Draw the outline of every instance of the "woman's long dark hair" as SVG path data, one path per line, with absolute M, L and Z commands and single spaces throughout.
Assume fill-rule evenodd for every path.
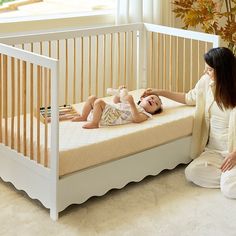
M 223 110 L 223 108 L 227 109 L 236 107 L 236 58 L 230 49 L 223 47 L 219 47 L 217 48 L 213 48 L 208 51 L 204 56 L 205 61 L 210 67 L 214 69 L 215 77 L 215 82 L 216 86 L 215 91 L 215 100 L 220 108 Z

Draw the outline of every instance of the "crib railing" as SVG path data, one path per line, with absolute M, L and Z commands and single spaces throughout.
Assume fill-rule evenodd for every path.
M 130 90 L 142 87 L 154 87 L 168 89 L 181 92 L 190 89 L 200 77 L 204 67 L 204 63 L 201 55 L 211 47 L 219 46 L 219 38 L 216 36 L 148 24 L 132 24 L 119 26 L 74 30 L 62 32 L 49 32 L 13 37 L 0 38 L 0 54 L 0 142 L 46 167 L 52 166 L 57 172 L 59 144 L 58 135 L 59 131 L 58 112 L 58 106 L 83 101 L 91 94 L 99 96 L 106 96 L 106 87 L 116 87 L 122 84 L 126 85 Z M 45 107 L 45 118 L 49 115 L 48 107 L 51 107 L 52 121 L 49 125 L 46 118 L 44 123 L 40 122 L 40 107 Z M 53 157 L 49 164 L 49 156 Z M 52 165 L 53 160 L 56 164 Z
M 31 35 L 27 35 L 14 37 L 0 38 L 0 42 L 32 52 L 59 60 L 59 74 L 60 92 L 59 104 L 64 104 L 77 103 L 86 99 L 89 95 L 94 94 L 100 97 L 106 95 L 106 88 L 111 87 L 116 87 L 122 84 L 126 85 L 130 90 L 137 89 L 137 47 L 138 41 L 137 34 L 142 29 L 142 25 L 137 24 L 112 27 L 74 30 L 63 32 L 49 32 Z M 44 97 L 42 94 L 42 101 Z
M 146 58 L 146 61 L 141 64 L 146 65 L 145 70 L 145 75 L 144 87 L 154 87 L 162 89 L 166 89 L 179 92 L 185 92 L 192 88 L 203 73 L 204 66 L 203 54 L 213 47 L 219 47 L 219 36 L 186 30 L 172 28 L 163 26 L 148 24 L 144 24 L 146 32 L 145 39 L 145 43 L 147 48 L 146 55 L 142 58 Z
M 54 59 L 28 52 L 24 50 L 1 44 L 0 45 L 0 142 L 31 160 L 35 160 L 37 163 L 42 164 L 47 167 L 49 166 L 49 143 L 50 145 L 50 152 L 57 160 L 58 152 L 58 91 L 55 89 L 57 86 L 58 70 L 58 61 Z M 44 90 L 44 104 L 47 108 L 49 105 L 49 93 L 51 97 L 53 118 L 51 128 L 51 135 L 49 135 L 49 127 L 47 121 L 43 125 L 40 121 L 40 110 L 42 98 L 42 90 Z M 54 88 L 50 93 L 48 88 L 50 88 Z
M 0 138 L 0 142 L 22 154 L 32 160 L 47 167 L 52 166 L 52 160 L 57 162 L 53 167 L 57 171 L 58 160 L 58 131 L 58 106 L 70 103 L 75 103 L 85 100 L 91 93 L 100 96 L 106 96 L 106 87 L 116 87 L 122 83 L 131 89 L 137 89 L 137 65 L 138 57 L 137 48 L 138 40 L 137 35 L 142 26 L 137 24 L 132 26 L 108 27 L 96 29 L 89 29 L 29 35 L 4 38 L 0 39 L 1 44 L 0 51 L 0 95 Z M 45 107 L 45 122 L 42 123 L 40 117 L 40 108 Z M 52 107 L 52 122 L 49 124 L 46 119 L 49 114 L 48 107 Z

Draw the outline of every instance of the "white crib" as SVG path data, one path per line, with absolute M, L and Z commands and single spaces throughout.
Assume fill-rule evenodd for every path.
M 71 30 L 60 32 L 48 32 L 0 38 L 0 162 L 0 177 L 5 181 L 10 181 L 18 190 L 23 190 L 33 199 L 38 199 L 45 207 L 50 209 L 50 215 L 53 220 L 57 220 L 59 212 L 74 203 L 80 204 L 92 196 L 99 196 L 103 195 L 112 188 L 121 188 L 130 182 L 134 181 L 138 182 L 148 175 L 156 175 L 164 169 L 171 169 L 181 163 L 189 163 L 191 135 L 179 138 L 148 149 L 139 151 L 118 159 L 96 165 L 61 176 L 59 172 L 59 150 L 60 146 L 59 133 L 59 117 L 58 106 L 64 104 L 75 104 L 83 101 L 91 94 L 95 94 L 100 97 L 105 95 L 106 88 L 124 84 L 131 90 L 148 87 L 155 87 L 169 89 L 175 91 L 186 91 L 193 86 L 200 77 L 204 67 L 202 56 L 209 48 L 219 46 L 219 40 L 218 36 L 155 25 L 139 23 L 127 25 Z M 46 121 L 43 125 L 40 119 L 40 107 L 51 107 L 51 125 Z

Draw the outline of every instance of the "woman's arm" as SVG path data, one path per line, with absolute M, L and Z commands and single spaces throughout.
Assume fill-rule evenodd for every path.
M 173 92 L 165 90 L 159 90 L 159 96 L 162 96 L 170 99 L 183 104 L 186 104 L 185 97 L 185 93 L 177 92 Z
M 156 95 L 165 97 L 180 103 L 186 104 L 185 97 L 185 93 L 177 92 L 171 92 L 171 91 L 155 89 L 150 88 L 146 90 L 145 91 L 142 96 L 143 97 L 144 97 L 154 94 Z

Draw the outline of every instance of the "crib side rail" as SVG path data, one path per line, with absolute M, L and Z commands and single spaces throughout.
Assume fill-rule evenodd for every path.
M 91 36 L 96 35 L 114 34 L 124 32 L 139 31 L 143 29 L 143 24 L 137 23 L 133 23 L 135 24 L 130 24 L 115 26 L 96 27 L 88 28 L 69 29 L 58 31 L 57 31 L 35 32 L 27 34 L 21 35 L 13 35 L 0 37 L 0 42 L 5 44 L 12 45 L 22 44 L 33 43 L 44 41 L 52 41 L 57 40 L 70 39 L 82 37 L 87 37 Z
M 53 32 L 35 33 L 31 35 L 4 37 L 0 38 L 1 42 L 35 53 L 57 59 L 60 65 L 59 78 L 61 88 L 59 102 L 60 105 L 77 103 L 86 99 L 89 95 L 93 94 L 99 97 L 106 96 L 106 88 L 111 87 L 115 88 L 122 84 L 126 85 L 130 90 L 137 89 L 137 69 L 138 53 L 137 49 L 138 41 L 138 32 L 143 29 L 143 24 L 129 24 L 131 25 L 114 26 L 83 29 L 76 29 L 59 32 Z
M 32 160 L 47 167 L 50 165 L 52 169 L 56 172 L 58 171 L 57 163 L 58 157 L 58 84 L 58 61 L 47 57 L 39 55 L 6 45 L 0 43 L 0 142 L 19 153 L 23 154 L 27 159 Z M 40 120 L 40 110 L 41 106 L 52 106 L 52 113 L 51 136 L 49 134 L 49 126 L 46 121 L 44 125 Z M 49 160 L 49 143 L 50 145 L 50 156 L 54 157 Z
M 156 25 L 148 24 L 144 24 L 146 32 L 145 36 L 146 52 L 145 57 L 146 61 L 142 63 L 146 65 L 145 69 L 146 83 L 144 86 L 170 90 L 178 92 L 186 92 L 194 86 L 203 73 L 204 69 L 204 63 L 203 54 L 213 47 L 218 47 L 220 43 L 220 39 L 219 36 L 203 33 L 187 30 L 179 29 Z

